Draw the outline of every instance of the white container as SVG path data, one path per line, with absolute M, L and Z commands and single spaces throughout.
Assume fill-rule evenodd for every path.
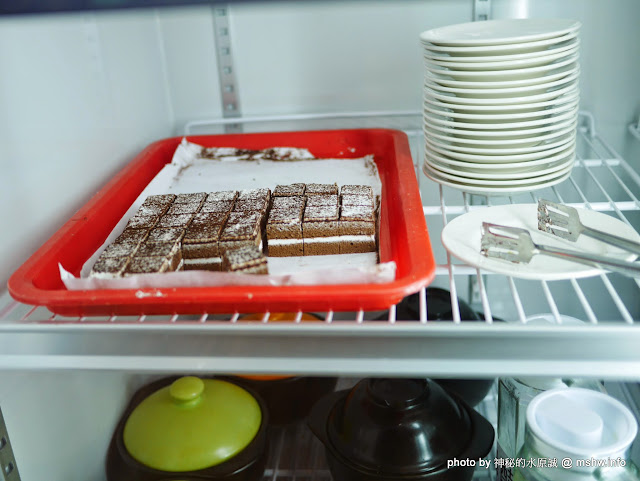
M 629 449 L 637 433 L 637 422 L 631 411 L 619 401 L 605 394 L 581 388 L 561 388 L 548 391 L 537 396 L 530 403 L 526 413 L 525 443 L 517 458 L 521 460 L 514 473 L 514 481 L 580 481 L 613 480 L 618 481 L 639 480 L 638 471 L 629 459 Z
M 515 460 L 525 441 L 525 424 L 527 408 L 532 400 L 545 391 L 561 388 L 574 387 L 579 387 L 602 392 L 604 388 L 601 383 L 595 380 L 579 379 L 541 378 L 529 377 L 527 378 L 503 378 L 499 379 L 498 394 L 497 458 L 498 459 Z M 515 464 L 505 463 L 497 463 L 497 481 L 512 481 Z M 525 323 L 532 325 L 541 325 L 556 324 L 555 316 L 548 314 L 540 314 L 529 317 Z M 567 316 L 561 316 L 562 325 L 583 325 L 583 321 Z

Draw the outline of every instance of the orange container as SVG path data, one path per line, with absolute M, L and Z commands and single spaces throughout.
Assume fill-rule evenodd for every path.
M 306 417 L 317 400 L 336 389 L 337 377 L 300 377 L 292 375 L 242 375 L 237 377 L 237 382 L 257 392 L 266 403 L 269 414 L 271 424 L 282 425 L 293 423 Z M 294 322 L 298 313 L 290 312 L 288 313 L 270 313 L 268 322 Z M 238 322 L 247 321 L 262 321 L 264 314 L 250 314 L 239 317 Z M 319 317 L 308 313 L 303 313 L 299 322 L 323 322 Z
M 263 375 L 247 374 L 236 376 L 240 378 L 258 381 L 269 381 L 293 378 L 293 375 Z M 288 313 L 270 313 L 269 315 L 268 322 L 295 322 L 298 313 L 294 312 Z M 262 321 L 265 314 L 256 313 L 254 314 L 248 314 L 239 317 L 238 321 Z M 315 315 L 308 313 L 302 313 L 301 315 L 300 322 L 310 322 L 308 321 L 322 322 L 321 318 Z

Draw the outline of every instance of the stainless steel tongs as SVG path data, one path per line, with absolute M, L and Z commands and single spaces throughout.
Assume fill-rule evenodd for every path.
M 521 228 L 505 226 L 483 222 L 481 245 L 481 253 L 488 257 L 498 258 L 517 263 L 529 263 L 534 255 L 540 254 L 573 261 L 606 270 L 620 273 L 632 277 L 640 277 L 640 264 L 610 258 L 602 255 L 586 253 L 534 243 L 528 230 Z
M 640 255 L 640 243 L 633 241 L 602 231 L 586 226 L 580 221 L 579 215 L 577 210 L 571 207 L 546 200 L 540 199 L 538 202 L 538 229 L 556 236 L 565 239 L 575 242 L 581 234 L 585 235 L 630 252 Z

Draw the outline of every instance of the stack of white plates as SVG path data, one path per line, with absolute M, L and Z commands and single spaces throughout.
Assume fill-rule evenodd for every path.
M 473 193 L 503 194 L 533 190 L 557 184 L 569 176 L 574 163 L 579 94 L 579 21 L 558 19 L 518 19 L 467 23 L 429 30 L 421 34 L 425 60 L 424 98 L 425 174 L 435 181 Z

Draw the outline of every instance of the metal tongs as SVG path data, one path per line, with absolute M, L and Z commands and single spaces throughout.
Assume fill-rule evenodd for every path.
M 551 202 L 551 201 L 540 199 L 538 202 L 538 229 L 564 239 L 575 242 L 581 234 L 582 234 L 638 255 L 640 255 L 640 243 L 635 242 L 612 234 L 591 228 L 582 224 L 577 210 L 571 207 Z
M 529 263 L 534 255 L 541 254 L 572 261 L 610 271 L 617 272 L 630 277 L 640 277 L 640 264 L 610 258 L 602 255 L 585 253 L 572 250 L 534 243 L 528 230 L 521 228 L 505 226 L 484 222 L 482 228 L 481 253 L 488 257 L 498 258 L 517 263 Z

